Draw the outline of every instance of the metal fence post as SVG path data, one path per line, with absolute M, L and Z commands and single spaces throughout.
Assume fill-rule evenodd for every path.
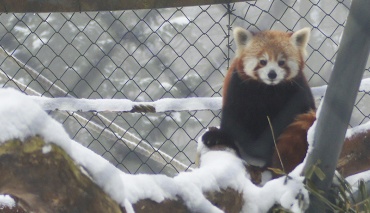
M 370 47 L 370 14 L 368 10 L 370 7 L 370 0 L 353 0 L 336 59 L 322 107 L 315 131 L 312 151 L 309 155 L 304 170 L 305 174 L 313 165 L 317 165 L 325 174 L 325 179 L 320 179 L 315 173 L 311 178 L 313 184 L 327 195 L 330 188 L 336 167 L 337 161 L 343 145 L 345 135 L 364 70 L 368 58 Z M 308 212 L 326 212 L 326 207 L 317 197 L 311 196 L 310 206 Z

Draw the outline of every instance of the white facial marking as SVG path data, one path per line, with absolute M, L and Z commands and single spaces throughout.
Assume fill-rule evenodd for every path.
M 257 65 L 259 61 L 259 60 L 253 57 L 249 58 L 245 58 L 243 59 L 244 71 L 246 74 L 247 75 L 251 77 L 252 78 L 257 80 L 258 79 L 255 75 L 254 73 L 254 69 Z
M 299 71 L 299 67 L 298 63 L 294 60 L 287 60 L 286 62 L 288 66 L 290 69 L 290 75 L 286 77 L 288 78 L 286 79 L 291 79 L 295 77 L 295 75 L 296 77 Z

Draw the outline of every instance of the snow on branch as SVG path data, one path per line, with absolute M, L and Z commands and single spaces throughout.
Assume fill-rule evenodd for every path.
M 323 86 L 315 87 L 311 88 L 311 90 L 315 98 L 319 98 L 324 96 L 327 88 L 327 85 L 325 85 Z M 362 80 L 359 88 L 359 92 L 370 92 L 370 78 L 367 78 Z
M 29 96 L 40 105 L 42 109 L 47 110 L 79 111 L 88 112 L 88 111 L 101 112 L 107 111 L 114 112 L 131 112 L 148 113 L 176 111 L 213 110 L 220 110 L 222 107 L 222 97 L 205 97 L 181 98 L 177 99 L 173 98 L 166 98 L 151 102 L 136 102 L 126 99 L 78 99 L 69 97 L 63 98 L 53 98 Z M 324 96 L 327 86 L 314 87 L 311 89 L 316 100 Z M 370 78 L 366 79 L 363 79 L 359 90 L 361 92 L 370 92 Z
M 208 98 L 184 98 L 176 99 L 166 98 L 162 99 L 152 102 L 134 102 L 130 100 L 126 99 L 86 99 L 64 98 L 48 98 L 44 97 L 30 96 L 45 110 L 54 110 L 77 111 L 98 111 L 96 112 L 107 111 L 134 112 L 153 113 L 157 112 L 178 111 L 207 110 L 217 110 L 221 109 L 222 101 L 222 97 Z
M 177 207 L 181 206 L 191 212 L 237 212 L 241 210 L 251 212 L 265 212 L 277 203 L 295 212 L 301 212 L 302 202 L 304 209 L 308 203 L 308 194 L 302 182 L 302 177 L 295 177 L 286 181 L 285 177 L 271 181 L 262 187 L 255 186 L 249 179 L 249 175 L 245 171 L 243 162 L 235 154 L 228 152 L 207 150 L 203 151 L 200 161 L 201 167 L 190 172 L 183 172 L 173 178 L 163 175 L 147 175 L 143 174 L 135 175 L 125 174 L 99 155 L 70 139 L 61 124 L 49 117 L 46 112 L 41 109 L 38 104 L 21 93 L 11 89 L 0 89 L 0 99 L 2 103 L 0 107 L 0 160 L 2 168 L 2 175 L 0 179 L 0 194 L 9 194 L 22 199 L 30 209 L 40 208 L 43 203 L 43 210 L 54 209 L 58 203 L 53 202 L 59 197 L 41 196 L 37 194 L 41 190 L 27 191 L 28 187 L 21 188 L 21 193 L 19 193 L 20 188 L 11 188 L 18 185 L 16 179 L 20 183 L 32 185 L 33 181 L 29 179 L 25 180 L 11 172 L 16 166 L 21 166 L 22 174 L 29 174 L 34 166 L 26 166 L 30 164 L 34 165 L 45 162 L 46 170 L 42 170 L 42 165 L 39 171 L 53 171 L 65 168 L 65 166 L 55 166 L 62 157 L 49 158 L 63 151 L 72 159 L 74 163 L 63 163 L 59 165 L 77 165 L 77 169 L 73 169 L 67 173 L 60 171 L 54 174 L 69 174 L 75 177 L 77 182 L 83 179 L 83 184 L 91 184 L 86 182 L 90 178 L 83 178 L 82 176 L 90 177 L 96 185 L 100 188 L 122 208 L 122 212 L 139 212 L 150 203 L 160 206 L 173 201 L 178 205 L 175 209 L 182 209 Z M 233 194 L 232 204 L 215 206 L 216 200 L 227 200 Z M 51 176 L 41 176 L 35 179 L 50 182 L 55 179 Z M 33 175 L 26 175 L 21 177 L 31 178 L 38 174 L 42 175 L 42 172 L 34 172 Z M 18 163 L 12 164 L 8 157 L 13 156 Z M 238 210 L 228 211 L 228 205 Z M 5 174 L 11 175 L 11 183 Z M 56 190 L 63 186 L 55 184 Z M 111 203 L 105 197 L 104 202 Z M 82 186 L 81 190 L 90 189 Z M 70 187 L 77 188 L 73 183 Z M 69 192 L 69 188 L 63 191 Z M 153 208 L 148 211 L 153 212 Z M 68 158 L 65 162 L 69 162 Z

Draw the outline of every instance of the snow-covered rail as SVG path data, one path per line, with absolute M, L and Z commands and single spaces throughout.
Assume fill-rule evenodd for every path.
M 166 98 L 151 102 L 136 102 L 126 99 L 79 99 L 67 97 L 65 98 L 51 98 L 35 96 L 30 96 L 45 110 L 53 110 L 71 111 L 75 112 L 78 111 L 87 112 L 91 111 L 98 112 L 104 112 L 108 111 L 113 112 L 140 112 L 147 113 L 177 111 L 221 110 L 222 106 L 222 97 L 203 97 L 181 98 Z M 316 100 L 321 99 L 325 94 L 327 85 L 324 86 L 312 87 L 312 92 Z M 361 92 L 370 92 L 370 78 L 363 79 L 359 90 Z

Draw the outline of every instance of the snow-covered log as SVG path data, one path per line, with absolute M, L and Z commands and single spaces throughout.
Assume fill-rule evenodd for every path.
M 4 143 L 0 146 L 0 193 L 5 194 L 9 194 L 19 200 L 19 204 L 28 212 L 95 212 L 104 212 L 121 213 L 120 206 L 111 198 L 87 176 L 80 171 L 82 171 L 68 155 L 60 148 L 53 144 L 45 144 L 42 138 L 36 136 L 28 138 L 24 141 L 16 140 L 11 140 Z
M 113 212 L 128 212 L 123 209 L 112 199 L 97 185 L 96 185 L 83 168 L 81 168 L 68 156 L 64 150 L 53 144 L 45 144 L 42 138 L 37 136 L 28 138 L 24 141 L 14 140 L 7 141 L 0 146 L 0 170 L 2 175 L 0 177 L 0 193 L 6 194 L 10 194 L 20 200 L 19 205 L 28 211 L 39 212 L 104 212 L 108 213 Z M 150 199 L 144 199 L 140 200 L 133 205 L 134 212 L 171 212 L 175 213 L 180 212 L 190 212 L 181 196 L 176 199 L 166 199 L 160 202 L 156 202 Z M 230 188 L 224 190 L 205 193 L 207 198 L 213 203 L 227 212 L 240 212 L 243 204 L 242 194 Z
M 278 205 L 293 212 L 302 212 L 308 207 L 308 193 L 304 185 L 299 169 L 292 172 L 289 178 L 283 177 L 269 181 L 262 186 L 257 186 L 252 183 L 243 163 L 232 151 L 224 150 L 210 150 L 199 145 L 200 159 L 200 167 L 190 172 L 182 172 L 173 178 L 162 175 L 149 175 L 141 174 L 135 175 L 125 174 L 97 154 L 70 139 L 60 124 L 47 115 L 33 99 L 14 90 L 6 89 L 0 89 L 0 194 L 9 194 L 16 198 L 26 210 L 38 212 L 172 212 L 207 212 L 211 213 L 232 212 L 268 212 L 273 206 Z M 367 133 L 367 126 L 352 130 L 348 137 L 353 139 L 359 133 Z
M 28 138 L 24 141 L 16 140 L 11 140 L 4 143 L 0 146 L 0 193 L 10 194 L 20 200 L 20 205 L 28 211 L 39 212 L 104 212 L 108 213 L 113 212 L 126 212 L 97 185 L 96 185 L 83 168 L 81 168 L 60 148 L 53 144 L 45 144 L 42 138 L 37 136 Z M 142 199 L 133 205 L 135 212 L 189 212 L 182 198 L 178 196 L 178 199 L 166 199 L 160 202 L 156 202 L 150 199 Z M 239 212 L 242 207 L 243 203 L 242 195 L 233 189 L 229 188 L 218 192 L 214 191 L 206 193 L 206 197 L 213 203 L 227 212 Z M 151 190 L 149 186 L 147 190 Z
M 295 199 L 297 194 L 302 194 L 307 199 L 307 194 L 302 193 L 303 185 L 300 181 L 293 180 L 285 185 L 283 179 L 272 181 L 264 187 L 253 186 L 244 174 L 242 162 L 231 153 L 224 151 L 208 151 L 201 160 L 206 167 L 190 172 L 184 172 L 174 178 L 167 177 L 162 175 L 125 175 L 117 179 L 116 174 L 105 173 L 109 168 L 97 168 L 102 173 L 98 175 L 94 168 L 83 168 L 80 163 L 73 160 L 64 150 L 54 143 L 47 143 L 39 136 L 25 138 L 23 141 L 16 139 L 0 143 L 0 194 L 9 194 L 17 199 L 20 206 L 28 212 L 107 212 L 165 213 L 200 212 L 224 212 L 237 213 L 245 209 L 249 212 L 265 212 L 276 203 L 280 203 L 286 207 L 299 212 L 300 201 L 307 205 L 307 200 L 302 201 Z M 224 161 L 225 166 L 214 167 Z M 275 190 L 275 196 L 268 195 Z M 113 189 L 119 185 L 123 188 Z M 92 158 L 92 165 L 96 159 Z M 98 167 L 100 163 L 95 161 Z M 115 197 L 114 201 L 110 196 Z M 106 182 L 102 183 L 103 178 Z M 119 179 L 121 184 L 117 183 Z
M 301 178 L 291 180 L 286 184 L 284 178 L 274 180 L 262 187 L 255 186 L 249 179 L 248 175 L 244 170 L 244 164 L 234 153 L 225 151 L 203 150 L 200 160 L 201 168 L 188 172 L 183 172 L 173 178 L 162 175 L 149 175 L 141 174 L 135 175 L 125 174 L 100 156 L 78 143 L 71 140 L 61 125 L 50 117 L 29 97 L 11 89 L 0 89 L 0 167 L 1 172 L 0 181 L 0 194 L 9 194 L 15 197 L 28 210 L 39 212 L 175 212 L 238 212 L 242 211 L 255 212 L 266 212 L 276 204 L 280 204 L 284 207 L 298 212 L 308 204 L 308 195 Z M 105 211 L 98 211 L 101 207 Z
M 347 177 L 365 171 L 370 170 L 370 122 L 364 124 L 349 130 L 347 130 L 346 138 L 344 142 L 342 150 L 337 165 L 337 170 L 345 177 Z

